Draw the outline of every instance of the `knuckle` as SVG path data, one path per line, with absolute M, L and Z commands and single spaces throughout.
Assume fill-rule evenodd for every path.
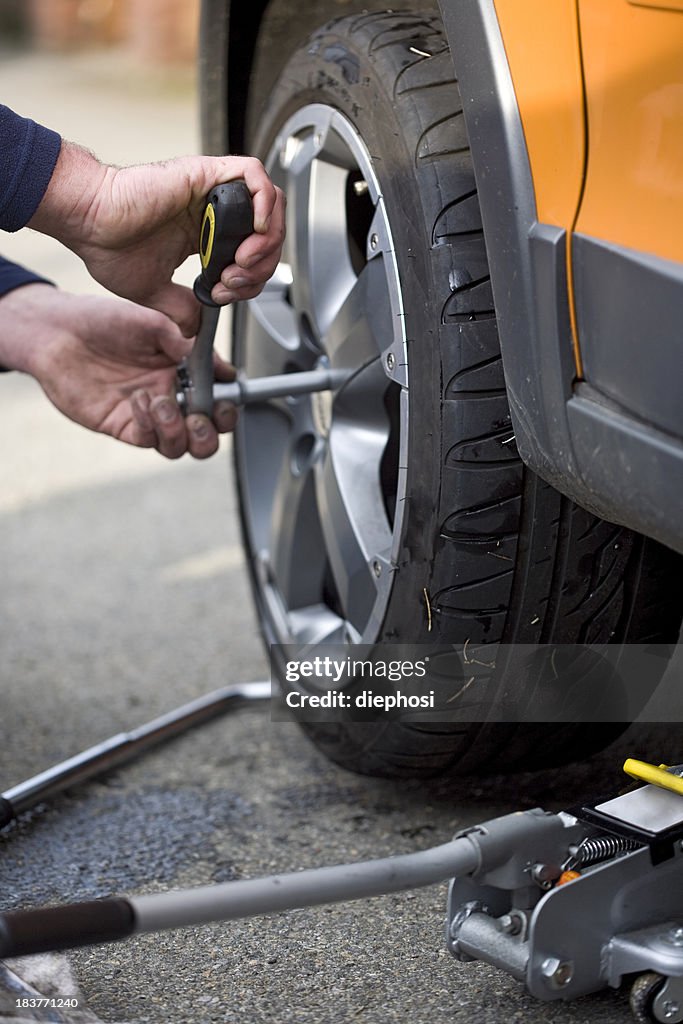
M 249 167 L 254 171 L 259 172 L 265 173 L 265 169 L 263 165 L 261 160 L 256 157 L 250 156 L 245 158 Z

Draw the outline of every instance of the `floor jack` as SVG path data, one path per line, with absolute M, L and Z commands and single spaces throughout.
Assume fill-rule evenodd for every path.
M 126 939 L 132 935 L 382 895 L 449 881 L 446 936 L 449 951 L 461 962 L 484 961 L 524 982 L 531 994 L 543 1000 L 569 1000 L 630 981 L 632 1009 L 637 1022 L 683 1023 L 683 766 L 665 768 L 629 760 L 624 768 L 643 784 L 618 796 L 555 814 L 538 809 L 510 814 L 458 832 L 452 841 L 418 853 L 140 897 L 118 898 L 0 914 L 0 957 L 11 957 Z M 76 782 L 82 782 L 241 702 L 270 696 L 270 684 L 233 686 L 172 712 L 132 733 L 117 736 L 0 795 L 0 828 L 23 811 Z M 212 350 L 217 314 L 209 306 L 193 351 L 179 372 L 179 400 L 187 412 L 209 412 L 224 386 L 238 402 L 315 391 L 338 387 L 340 383 L 325 367 L 303 374 L 223 386 L 212 384 Z M 250 200 L 243 186 L 233 183 L 216 188 L 207 202 L 200 242 L 205 291 L 198 296 L 209 305 L 212 265 L 227 266 L 241 237 L 250 233 Z M 222 221 L 233 223 L 236 211 L 242 219 L 240 231 L 234 230 L 230 249 L 220 249 Z
M 445 935 L 449 952 L 461 962 L 484 961 L 523 981 L 531 994 L 542 1000 L 569 1000 L 630 981 L 631 1005 L 637 1022 L 683 1022 L 683 766 L 664 768 L 629 759 L 624 769 L 645 784 L 612 798 L 556 814 L 538 809 L 509 814 L 461 831 L 450 842 L 416 853 L 139 897 L 115 898 L 0 914 L 0 959 L 122 940 L 136 934 L 276 913 L 292 909 L 367 898 L 450 881 Z M 54 794 L 132 759 L 151 747 L 244 702 L 270 697 L 270 683 L 246 683 L 209 695 L 128 734 L 119 735 L 1 794 L 2 825 Z

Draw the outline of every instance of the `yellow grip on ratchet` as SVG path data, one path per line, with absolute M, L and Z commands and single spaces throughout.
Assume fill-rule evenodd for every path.
M 212 255 L 216 224 L 216 217 L 214 207 L 210 201 L 206 206 L 204 215 L 200 231 L 200 257 L 202 268 L 206 270 L 210 263 Z

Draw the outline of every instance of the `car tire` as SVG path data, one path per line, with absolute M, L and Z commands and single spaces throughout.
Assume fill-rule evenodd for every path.
M 337 252 L 341 272 L 369 282 L 353 313 L 363 318 L 364 339 L 383 333 L 378 314 L 402 318 L 403 335 L 378 339 L 374 380 L 355 402 L 341 390 L 318 428 L 313 398 L 294 408 L 280 401 L 244 409 L 236 435 L 235 458 L 243 529 L 259 616 L 267 643 L 306 643 L 309 651 L 333 640 L 379 644 L 450 645 L 465 652 L 500 645 L 588 645 L 676 642 L 683 608 L 668 581 L 681 578 L 679 557 L 638 535 L 592 516 L 524 467 L 515 448 L 475 179 L 457 84 L 444 32 L 437 15 L 386 12 L 349 16 L 325 25 L 290 56 L 267 102 L 251 145 L 289 195 L 288 250 L 273 283 L 234 318 L 234 359 L 250 375 L 311 369 L 326 361 L 326 333 L 340 328 L 322 324 Z M 623 725 L 506 722 L 496 712 L 500 699 L 518 684 L 509 666 L 488 683 L 479 721 L 423 721 L 387 715 L 360 722 L 343 718 L 303 724 L 325 755 L 353 770 L 376 775 L 423 776 L 444 772 L 538 767 L 578 758 L 607 744 Z M 343 488 L 330 470 L 335 497 L 328 500 L 322 465 L 330 462 L 335 429 L 351 448 L 373 433 L 362 416 L 369 416 L 376 438 L 355 464 L 361 490 L 363 466 L 375 466 L 393 552 L 372 551 L 373 536 L 353 539 L 377 514 L 378 503 L 337 510 Z M 367 347 L 358 359 L 356 381 L 366 376 Z M 373 591 L 372 571 L 390 581 Z M 329 202 L 318 182 L 329 177 Z

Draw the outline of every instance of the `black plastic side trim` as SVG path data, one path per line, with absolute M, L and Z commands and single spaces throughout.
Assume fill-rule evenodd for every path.
M 539 224 L 525 139 L 493 0 L 442 1 L 441 10 L 461 91 L 481 207 L 505 373 L 517 446 L 524 461 L 552 484 L 565 491 L 576 473 L 565 410 L 575 372 L 567 299 L 565 233 L 560 228 Z
M 85 902 L 71 905 L 7 913 L 0 916 L 0 958 L 12 957 L 71 948 L 124 939 L 135 932 L 135 919 L 133 907 L 127 900 L 120 898 Z
M 681 337 L 683 321 L 683 265 L 578 234 L 572 240 L 577 319 L 586 381 L 635 416 L 668 433 L 683 438 L 683 403 L 681 397 Z
M 583 383 L 568 404 L 568 414 L 577 460 L 581 469 L 583 485 L 580 502 L 602 517 L 638 530 L 683 553 L 682 517 L 681 513 L 683 490 L 683 442 L 627 415 Z

